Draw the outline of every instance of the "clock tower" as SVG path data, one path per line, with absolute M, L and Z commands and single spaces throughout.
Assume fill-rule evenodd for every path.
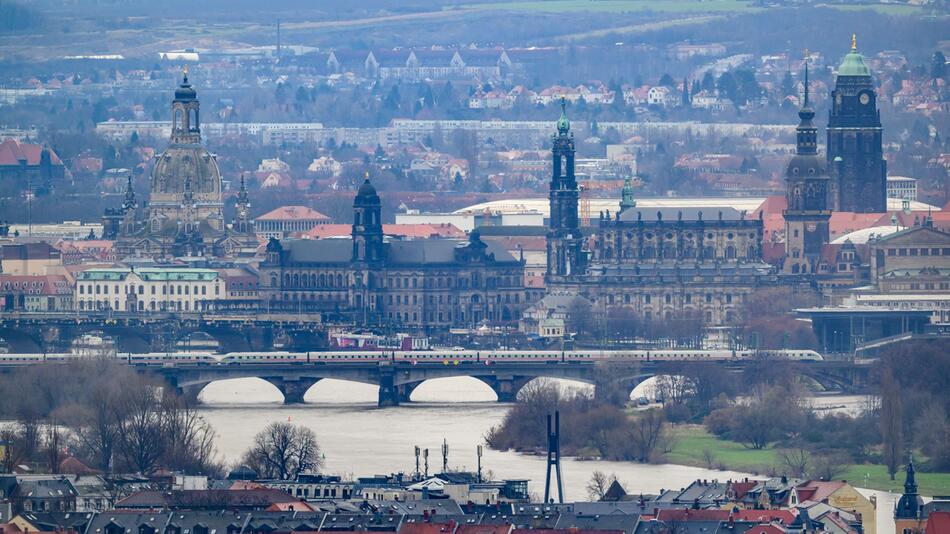
M 827 131 L 827 158 L 833 181 L 833 208 L 838 211 L 881 213 L 886 212 L 886 162 L 883 157 L 882 127 L 871 74 L 863 56 L 857 50 L 856 36 L 852 36 L 852 47 L 838 69 L 835 87 L 833 91 Z
M 828 201 L 830 180 L 824 159 L 817 154 L 817 129 L 813 121 L 815 113 L 810 107 L 807 56 L 806 52 L 803 102 L 799 113 L 800 123 L 796 130 L 796 154 L 789 162 L 786 173 L 786 186 L 787 208 L 783 213 L 786 226 L 786 254 L 782 270 L 787 274 L 806 274 L 815 272 L 823 245 L 829 242 L 829 223 L 831 212 Z

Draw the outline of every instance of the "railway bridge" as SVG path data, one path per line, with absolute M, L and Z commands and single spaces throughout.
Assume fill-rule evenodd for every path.
M 455 362 L 446 360 L 437 362 L 386 361 L 382 362 L 310 363 L 305 362 L 272 364 L 262 363 L 140 367 L 141 372 L 158 373 L 181 394 L 196 399 L 201 390 L 211 382 L 237 378 L 260 378 L 272 384 L 283 394 L 285 404 L 303 403 L 306 392 L 319 381 L 330 378 L 379 386 L 378 405 L 382 407 L 408 402 L 414 389 L 427 380 L 450 377 L 469 376 L 484 382 L 495 392 L 499 402 L 514 402 L 520 389 L 535 378 L 553 378 L 573 380 L 594 385 L 596 395 L 614 388 L 622 388 L 629 393 L 639 384 L 653 376 L 681 373 L 691 365 L 700 365 L 704 362 L 687 362 L 657 361 L 602 365 L 594 362 L 553 361 L 533 362 Z M 787 362 L 796 372 L 828 390 L 853 392 L 863 389 L 870 382 L 872 366 L 852 361 L 827 361 L 823 362 Z M 722 365 L 732 372 L 741 372 L 754 362 L 736 361 L 707 364 Z

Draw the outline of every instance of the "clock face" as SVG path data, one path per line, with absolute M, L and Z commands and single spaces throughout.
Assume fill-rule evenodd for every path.
M 863 105 L 867 105 L 870 101 L 870 96 L 866 93 L 864 93 L 860 95 L 859 99 L 861 104 Z
M 836 94 L 836 104 L 840 105 L 842 102 L 842 97 L 839 93 L 837 96 Z

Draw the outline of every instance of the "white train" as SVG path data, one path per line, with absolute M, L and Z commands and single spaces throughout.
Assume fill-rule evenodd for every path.
M 498 350 L 477 351 L 467 350 L 392 351 L 266 352 L 239 352 L 217 355 L 207 352 L 173 352 L 129 353 L 116 355 L 132 365 L 143 366 L 265 365 L 295 364 L 300 365 L 320 365 L 374 363 L 441 364 L 445 365 L 511 363 L 515 362 L 545 364 L 564 362 L 589 362 L 608 361 L 625 362 L 702 361 L 723 362 L 762 359 L 809 362 L 822 361 L 822 356 L 815 351 L 796 349 L 772 350 L 725 350 L 665 349 L 661 350 L 574 350 L 570 351 Z M 66 361 L 82 357 L 75 354 L 0 354 L 0 366 L 4 366 Z

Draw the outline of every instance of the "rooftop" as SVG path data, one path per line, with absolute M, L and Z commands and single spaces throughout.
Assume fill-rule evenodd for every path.
M 304 206 L 282 206 L 271 211 L 256 218 L 257 221 L 280 221 L 303 220 L 329 220 L 329 217 L 311 208 Z

